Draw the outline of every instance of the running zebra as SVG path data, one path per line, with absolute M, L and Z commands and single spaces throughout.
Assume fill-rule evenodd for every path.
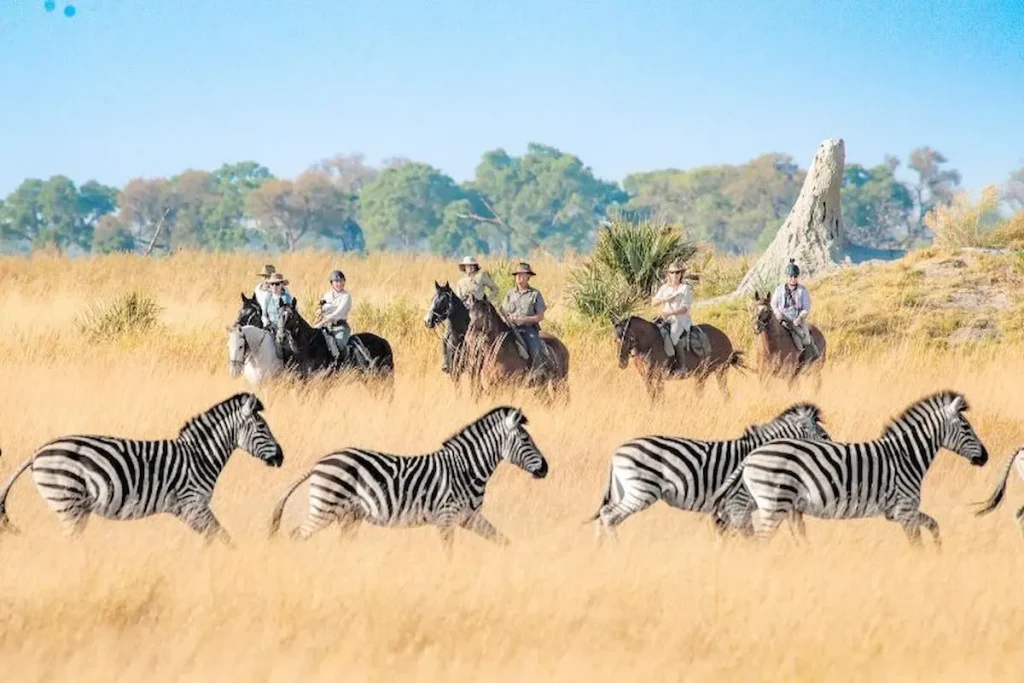
M 878 440 L 860 443 L 843 443 L 819 441 L 778 440 L 755 449 L 714 495 L 713 507 L 728 496 L 730 490 L 742 485 L 748 490 L 757 509 L 754 521 L 758 537 L 770 538 L 786 515 L 795 518 L 797 528 L 802 531 L 802 514 L 831 520 L 883 516 L 902 525 L 911 543 L 920 544 L 921 525 L 931 531 L 937 546 L 941 546 L 938 523 L 919 509 L 922 481 L 940 448 L 949 449 L 980 467 L 988 460 L 987 450 L 964 415 L 969 406 L 961 393 L 943 391 L 926 397 L 914 403 L 888 425 Z
M 661 499 L 676 509 L 706 513 L 711 511 L 711 496 L 749 453 L 756 447 L 778 438 L 831 439 L 821 424 L 821 411 L 815 404 L 799 403 L 791 406 L 765 425 L 750 425 L 738 439 L 723 441 L 707 441 L 666 436 L 646 436 L 630 440 L 617 448 L 611 459 L 607 485 L 600 509 L 587 522 L 598 520 L 597 532 L 599 536 L 606 530 L 614 537 L 616 527 L 632 515 L 642 511 Z M 722 533 L 731 527 L 749 535 L 753 533 L 750 518 L 752 502 L 744 490 L 737 490 L 724 507 L 725 514 L 716 516 L 714 520 L 717 529 Z
M 305 480 L 310 479 L 308 515 L 302 525 L 292 532 L 292 537 L 304 540 L 336 521 L 344 532 L 351 531 L 361 520 L 380 526 L 412 526 L 437 525 L 447 550 L 451 550 L 455 525 L 503 545 L 509 542 L 479 511 L 483 502 L 486 484 L 501 460 L 506 460 L 540 479 L 548 474 L 548 464 L 525 428 L 528 419 L 518 409 L 504 406 L 493 409 L 444 441 L 440 450 L 425 455 L 409 457 L 355 448 L 346 448 L 323 457 L 300 479 L 290 487 L 273 512 L 270 527 L 270 536 L 277 533 L 286 501 Z
M 999 483 L 990 498 L 982 503 L 980 503 L 983 507 L 975 512 L 976 516 L 981 516 L 990 512 L 1000 505 L 1004 497 L 1008 479 L 1013 465 L 1016 462 L 1019 475 L 1024 480 L 1024 446 L 1021 446 L 1008 460 L 1004 468 L 1001 479 Z M 1024 506 L 1021 506 L 1016 512 L 1015 517 L 1023 533 L 1024 531 Z
M 7 495 L 15 480 L 29 468 L 40 495 L 58 516 L 67 536 L 77 536 L 84 530 L 90 514 L 117 520 L 138 519 L 160 513 L 172 514 L 210 541 L 215 537 L 229 544 L 230 539 L 209 507 L 215 484 L 229 457 L 238 447 L 271 466 L 280 467 L 283 462 L 282 450 L 262 415 L 263 405 L 257 397 L 248 393 L 239 393 L 188 420 L 174 440 L 134 440 L 104 436 L 74 435 L 60 437 L 42 446 L 5 481 L 0 489 L 0 530 L 17 531 L 10 523 L 5 508 Z

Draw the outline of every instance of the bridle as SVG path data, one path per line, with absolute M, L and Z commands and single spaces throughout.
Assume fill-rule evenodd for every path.
M 445 305 L 444 312 L 437 310 L 436 302 L 431 308 L 430 312 L 430 316 L 427 321 L 427 326 L 432 329 L 438 324 L 443 321 L 449 319 L 452 312 L 453 305 L 452 300 L 454 293 L 449 290 L 439 290 L 433 301 L 437 302 L 439 297 L 444 300 Z
M 753 327 L 755 336 L 756 335 L 766 332 L 768 327 L 771 315 L 767 305 L 763 303 L 758 303 L 758 307 L 756 313 Z M 767 312 L 767 317 L 761 314 Z
M 622 333 L 620 338 L 619 351 L 618 357 L 621 363 L 623 358 L 627 356 L 631 357 L 636 355 L 636 341 L 631 329 L 631 324 L 634 316 L 631 316 L 621 323 L 623 326 Z
M 229 362 L 232 367 L 241 370 L 244 366 L 245 360 L 250 356 L 252 351 L 247 338 L 240 325 L 236 325 L 234 329 L 237 329 L 242 341 L 242 353 L 241 360 L 229 359 Z

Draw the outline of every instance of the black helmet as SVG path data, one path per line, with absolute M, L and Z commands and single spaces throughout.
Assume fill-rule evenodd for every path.
M 346 279 L 343 272 L 339 270 L 334 270 L 330 272 L 329 282 L 338 281 L 342 281 Z
M 800 276 L 800 269 L 795 263 L 795 259 L 790 259 L 788 264 L 786 268 L 786 273 L 788 277 Z

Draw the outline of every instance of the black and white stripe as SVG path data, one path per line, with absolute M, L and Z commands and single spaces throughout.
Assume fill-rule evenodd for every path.
M 988 499 L 980 504 L 982 507 L 974 513 L 979 516 L 987 514 L 997 508 L 1004 499 L 1008 478 L 1015 462 L 1020 476 L 1024 480 L 1024 446 L 1021 446 L 1007 461 L 1003 469 L 1001 478 L 996 488 Z M 1024 505 L 1015 512 L 1015 517 L 1023 533 L 1024 531 Z
M 356 448 L 346 448 L 323 457 L 300 479 L 290 487 L 273 512 L 269 534 L 274 535 L 279 528 L 284 507 L 291 494 L 306 480 L 310 480 L 308 515 L 303 524 L 292 532 L 292 538 L 305 539 L 336 521 L 348 531 L 362 521 L 381 526 L 411 526 L 436 525 L 449 548 L 456 525 L 499 543 L 508 542 L 480 513 L 486 485 L 500 461 L 506 460 L 538 478 L 547 476 L 548 464 L 525 428 L 527 420 L 520 410 L 504 406 L 493 409 L 446 440 L 439 451 L 420 456 L 403 456 Z
M 90 514 L 117 520 L 137 519 L 160 513 L 173 514 L 195 531 L 209 538 L 218 537 L 227 542 L 231 541 L 209 507 L 215 484 L 230 455 L 238 447 L 269 465 L 280 467 L 283 461 L 282 450 L 261 413 L 263 404 L 251 393 L 239 393 L 188 420 L 174 440 L 136 440 L 94 435 L 71 435 L 58 438 L 42 446 L 5 481 L 0 492 L 0 529 L 12 530 L 5 508 L 7 494 L 18 476 L 30 467 L 36 487 L 48 505 L 60 518 L 66 534 L 77 535 L 84 530 Z
M 739 438 L 731 440 L 709 441 L 667 436 L 647 436 L 633 439 L 619 446 L 611 457 L 608 482 L 600 508 L 589 521 L 600 520 L 597 529 L 599 536 L 604 529 L 611 532 L 626 519 L 661 500 L 678 509 L 696 512 L 711 512 L 711 496 L 750 452 L 771 440 L 786 437 L 817 439 L 830 439 L 829 435 L 821 425 L 821 410 L 811 403 L 793 404 L 767 424 L 749 426 Z M 752 532 L 749 519 L 752 503 L 744 491 L 738 489 L 724 507 L 725 513 L 715 518 L 716 526 L 723 531 L 728 527 L 738 528 L 748 534 Z
M 716 493 L 713 505 L 727 497 L 731 489 L 741 485 L 748 490 L 755 504 L 754 525 L 759 536 L 770 537 L 784 518 L 790 516 L 800 520 L 803 514 L 830 519 L 847 519 L 881 516 L 901 524 L 912 543 L 920 543 L 920 526 L 926 527 L 940 544 L 938 522 L 919 510 L 922 481 L 940 448 L 950 449 L 977 466 L 984 465 L 988 457 L 987 450 L 964 415 L 968 407 L 963 395 L 948 390 L 925 397 L 914 403 L 888 425 L 879 440 L 859 443 L 782 439 L 759 447 L 751 453 Z

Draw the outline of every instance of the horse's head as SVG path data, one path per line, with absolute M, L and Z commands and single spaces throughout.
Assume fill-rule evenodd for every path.
M 770 302 L 770 298 L 768 293 L 761 295 L 758 291 L 754 291 L 753 298 L 755 302 L 754 319 L 753 327 L 755 335 L 766 332 L 770 326 L 773 315 Z
M 485 294 L 481 299 L 474 299 L 469 306 L 469 329 L 474 331 L 483 332 L 491 332 L 496 330 L 500 330 L 502 326 L 500 316 Z
M 614 323 L 614 330 L 616 338 L 619 342 L 618 363 L 621 370 L 627 367 L 630 355 L 635 351 L 637 343 L 634 330 L 634 326 L 635 316 L 629 315 L 623 319 Z
M 239 326 L 250 325 L 258 327 L 262 327 L 262 310 L 255 296 L 248 298 L 243 291 L 241 294 L 241 306 L 239 310 L 234 325 Z
M 435 292 L 430 307 L 429 307 L 424 321 L 426 326 L 431 329 L 443 321 L 449 318 L 452 311 L 453 301 L 455 295 L 448 282 L 442 285 L 435 281 Z
M 232 377 L 237 377 L 241 374 L 248 349 L 247 341 L 240 325 L 237 324 L 228 328 L 228 337 L 227 341 L 229 362 L 230 366 L 230 373 Z
M 297 299 L 293 298 L 290 303 L 282 304 L 278 312 L 278 317 L 276 333 L 276 342 L 280 348 L 285 348 L 286 344 L 290 347 L 301 329 L 304 321 L 298 311 L 298 304 Z

